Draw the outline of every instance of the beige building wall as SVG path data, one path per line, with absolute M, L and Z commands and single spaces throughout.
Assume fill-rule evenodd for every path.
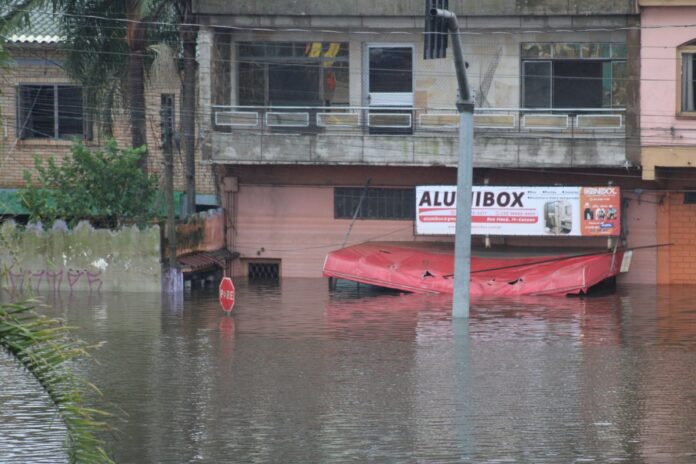
M 72 142 L 67 140 L 45 139 L 18 139 L 17 88 L 23 84 L 58 84 L 75 85 L 61 67 L 64 58 L 60 52 L 52 47 L 32 45 L 9 50 L 16 61 L 0 74 L 0 112 L 2 119 L 0 135 L 0 188 L 18 188 L 24 186 L 23 173 L 26 169 L 34 173 L 34 155 L 46 160 L 53 155 L 59 162 L 69 152 Z M 161 95 L 167 93 L 175 95 L 176 127 L 181 128 L 181 81 L 173 62 L 152 71 L 146 86 L 146 114 L 150 172 L 163 173 L 163 155 L 161 147 L 160 122 Z M 211 164 L 201 163 L 200 152 L 197 146 L 196 185 L 198 194 L 214 194 L 216 190 Z M 130 146 L 129 116 L 121 109 L 114 116 L 114 135 L 121 147 Z M 175 153 L 175 189 L 181 191 L 185 189 L 185 180 L 183 176 L 184 155 L 183 146 L 181 153 Z M 104 144 L 104 138 L 94 123 L 94 137 L 86 144 L 96 147 Z

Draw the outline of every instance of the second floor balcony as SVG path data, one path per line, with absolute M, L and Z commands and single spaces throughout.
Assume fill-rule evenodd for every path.
M 453 109 L 382 106 L 356 107 L 286 106 L 278 107 L 237 106 L 213 106 L 213 129 L 207 149 L 212 162 L 227 164 L 335 164 L 424 166 L 436 165 L 457 166 L 459 114 Z M 626 163 L 625 110 L 595 108 L 559 109 L 477 108 L 474 117 L 475 130 L 474 165 L 478 167 L 540 167 L 619 167 Z

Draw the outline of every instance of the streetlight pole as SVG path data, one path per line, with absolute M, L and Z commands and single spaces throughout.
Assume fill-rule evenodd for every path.
M 474 138 L 473 123 L 474 103 L 468 83 L 459 32 L 459 27 L 456 15 L 447 9 L 447 0 L 427 0 L 426 13 L 425 59 L 445 57 L 447 44 L 446 39 L 436 35 L 450 34 L 453 46 L 455 70 L 458 83 L 459 93 L 456 104 L 460 115 L 458 161 L 455 241 L 454 286 L 452 318 L 469 318 L 469 310 L 471 243 L 471 208 L 473 173 L 473 142 Z

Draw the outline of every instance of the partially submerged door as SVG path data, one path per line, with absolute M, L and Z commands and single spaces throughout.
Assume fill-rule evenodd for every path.
M 366 54 L 367 94 L 367 105 L 370 109 L 368 116 L 368 123 L 371 133 L 412 133 L 414 96 L 413 87 L 413 62 L 414 46 L 406 44 L 374 44 L 367 46 Z

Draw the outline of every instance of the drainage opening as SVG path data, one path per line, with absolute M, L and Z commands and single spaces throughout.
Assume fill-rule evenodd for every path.
M 248 277 L 249 281 L 272 281 L 279 280 L 280 272 L 280 262 L 248 262 Z

